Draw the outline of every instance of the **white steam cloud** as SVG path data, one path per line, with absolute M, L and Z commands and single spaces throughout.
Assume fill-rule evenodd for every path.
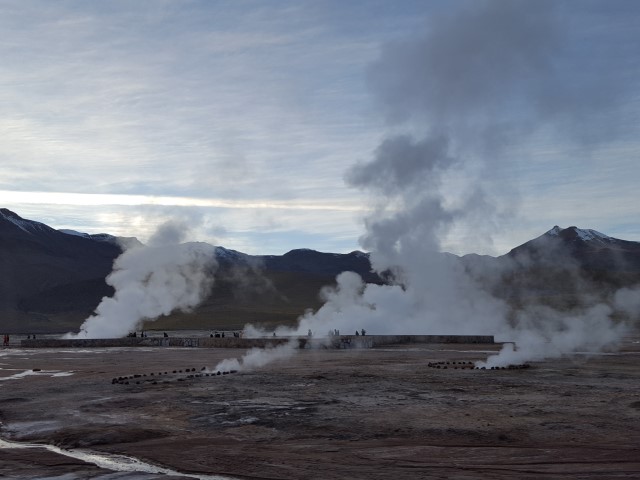
M 456 226 L 471 226 L 475 235 L 489 240 L 492 232 L 518 200 L 500 181 L 500 170 L 510 165 L 506 147 L 521 144 L 540 132 L 551 132 L 579 142 L 611 141 L 619 134 L 611 124 L 603 131 L 603 118 L 617 108 L 629 90 L 624 81 L 627 65 L 613 65 L 615 61 L 625 62 L 625 57 L 606 50 L 616 48 L 615 42 L 601 43 L 598 55 L 574 47 L 584 33 L 572 30 L 565 23 L 567 5 L 543 1 L 494 0 L 465 3 L 462 12 L 430 20 L 424 36 L 387 45 L 369 73 L 371 86 L 388 120 L 412 133 L 396 134 L 385 139 L 374 152 L 372 160 L 359 162 L 345 173 L 347 183 L 370 194 L 374 207 L 365 220 L 366 233 L 360 239 L 363 248 L 370 251 L 373 270 L 391 281 L 389 285 L 365 284 L 357 274 L 346 272 L 337 277 L 337 287 L 323 290 L 324 305 L 316 312 L 306 312 L 295 329 L 278 328 L 277 335 L 323 335 L 336 329 L 345 335 L 363 329 L 372 334 L 406 333 L 423 334 L 495 334 L 498 340 L 515 342 L 485 364 L 493 366 L 559 356 L 578 351 L 592 352 L 615 346 L 627 329 L 624 323 L 615 319 L 614 308 L 632 310 L 640 303 L 638 290 L 626 289 L 615 293 L 613 301 L 589 301 L 569 310 L 537 306 L 516 309 L 489 293 L 491 285 L 481 283 L 489 277 L 498 282 L 515 267 L 509 261 L 480 276 L 470 274 L 459 258 L 441 252 L 441 239 Z
M 207 295 L 213 285 L 213 275 L 217 267 L 215 247 L 204 243 L 194 243 L 176 244 L 183 236 L 185 226 L 178 222 L 171 221 L 161 227 L 152 238 L 154 244 L 159 246 L 144 246 L 129 249 L 115 260 L 112 272 L 105 281 L 115 289 L 114 297 L 104 297 L 96 309 L 95 314 L 86 319 L 77 334 L 69 333 L 65 338 L 115 338 L 122 337 L 137 329 L 143 320 L 153 320 L 177 310 L 188 311 L 198 305 Z
M 293 338 L 284 343 L 271 348 L 254 348 L 245 353 L 240 359 L 226 359 L 219 362 L 213 370 L 213 372 L 224 372 L 233 370 L 238 371 L 247 371 L 257 369 L 277 360 L 285 360 L 294 355 L 298 344 L 297 340 Z
M 522 364 L 526 362 L 560 357 L 575 352 L 592 353 L 611 348 L 615 348 L 623 335 L 629 331 L 629 325 L 623 322 L 616 322 L 612 319 L 613 309 L 605 304 L 598 304 L 576 314 L 560 312 L 550 308 L 540 306 L 520 311 L 515 326 L 506 330 L 504 336 L 516 344 L 505 344 L 498 354 L 490 356 L 486 362 L 479 362 L 478 366 L 492 367 Z
M 633 320 L 636 320 L 639 315 L 640 317 L 640 286 L 636 286 L 632 288 L 621 288 L 614 294 L 613 304 L 617 311 L 621 311 Z

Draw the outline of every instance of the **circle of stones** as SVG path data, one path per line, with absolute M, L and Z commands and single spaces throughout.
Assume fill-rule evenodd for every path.
M 237 370 L 220 371 L 212 372 L 205 372 L 208 368 L 202 367 L 199 373 L 195 373 L 197 368 L 177 369 L 170 371 L 158 372 L 154 372 L 147 374 L 137 374 L 115 377 L 111 381 L 112 384 L 117 384 L 124 385 L 149 383 L 155 385 L 159 383 L 169 383 L 173 380 L 180 382 L 191 379 L 207 377 L 213 377 L 227 375 L 237 373 Z

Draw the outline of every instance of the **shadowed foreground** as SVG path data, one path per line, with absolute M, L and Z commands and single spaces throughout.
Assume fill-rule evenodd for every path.
M 573 478 L 577 479 L 634 478 L 640 474 L 640 395 L 638 391 L 640 347 L 637 339 L 629 339 L 620 353 L 534 363 L 528 370 L 462 370 L 450 363 L 447 369 L 428 368 L 429 362 L 481 360 L 498 345 L 416 345 L 364 350 L 302 350 L 288 360 L 270 364 L 256 371 L 214 376 L 199 376 L 203 366 L 213 368 L 220 359 L 241 356 L 239 349 L 134 348 L 0 350 L 0 404 L 1 435 L 7 439 L 124 454 L 185 473 L 218 474 L 237 478 L 384 479 L 393 478 L 504 479 Z M 67 478 L 100 478 L 111 472 L 43 450 L 0 448 L 0 477 L 28 479 L 67 474 Z M 173 478 L 159 475 L 126 473 L 116 477 L 130 479 Z M 128 384 L 112 384 L 113 378 L 136 375 Z

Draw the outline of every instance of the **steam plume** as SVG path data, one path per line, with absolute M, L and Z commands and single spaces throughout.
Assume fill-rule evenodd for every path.
M 113 270 L 105 281 L 116 289 L 113 297 L 104 297 L 96 309 L 95 314 L 86 319 L 77 334 L 68 333 L 66 338 L 115 338 L 124 336 L 129 332 L 138 328 L 143 320 L 154 320 L 163 315 L 167 315 L 176 310 L 188 311 L 198 305 L 209 291 L 213 283 L 213 274 L 217 267 L 214 247 L 204 243 L 187 243 L 178 245 L 174 243 L 181 240 L 184 230 L 179 223 L 169 222 L 161 227 L 151 240 L 156 246 L 146 246 L 129 249 L 115 260 Z
M 627 328 L 613 319 L 612 301 L 589 301 L 567 313 L 541 306 L 528 307 L 514 313 L 504 301 L 491 295 L 478 276 L 470 276 L 458 258 L 441 253 L 441 239 L 458 226 L 472 226 L 474 234 L 489 241 L 493 229 L 510 213 L 516 197 L 495 178 L 510 163 L 507 146 L 525 145 L 533 134 L 553 131 L 578 143 L 613 140 L 618 133 L 613 126 L 602 132 L 603 117 L 617 108 L 628 90 L 620 75 L 610 75 L 613 55 L 577 55 L 574 46 L 581 33 L 565 28 L 566 5 L 543 1 L 473 1 L 460 11 L 428 23 L 425 35 L 387 45 L 369 73 L 370 83 L 385 116 L 397 129 L 403 125 L 407 133 L 390 135 L 374 150 L 371 160 L 358 162 L 344 175 L 348 184 L 369 193 L 373 209 L 365 220 L 366 230 L 359 243 L 371 252 L 372 269 L 391 280 L 390 285 L 365 284 L 355 273 L 344 273 L 337 277 L 337 287 L 323 290 L 324 305 L 316 312 L 303 315 L 295 329 L 280 328 L 278 333 L 304 335 L 311 329 L 316 335 L 335 329 L 350 334 L 361 327 L 372 333 L 495 334 L 498 340 L 516 341 L 517 349 L 507 345 L 501 354 L 488 360 L 493 365 L 557 356 L 576 351 L 594 351 L 615 345 Z M 617 306 L 628 308 L 638 304 L 638 291 L 626 290 L 614 295 Z M 498 280 L 514 266 L 507 264 L 485 275 Z M 567 65 L 579 72 L 579 82 Z
M 214 372 L 235 370 L 240 371 L 245 371 L 257 369 L 277 360 L 284 360 L 294 355 L 297 346 L 297 342 L 294 338 L 273 348 L 254 348 L 245 353 L 240 359 L 226 359 L 219 362 L 213 370 Z
M 576 313 L 563 313 L 547 307 L 538 306 L 520 311 L 515 326 L 505 332 L 504 337 L 515 342 L 515 346 L 509 343 L 504 345 L 499 354 L 490 356 L 486 362 L 479 362 L 478 366 L 502 366 L 559 357 L 574 352 L 592 353 L 611 348 L 615 348 L 623 335 L 629 331 L 628 323 L 612 321 L 613 309 L 608 305 L 601 303 Z

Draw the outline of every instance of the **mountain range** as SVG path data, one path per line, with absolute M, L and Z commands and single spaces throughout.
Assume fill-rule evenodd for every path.
M 0 331 L 42 333 L 75 330 L 93 311 L 103 297 L 113 295 L 113 289 L 105 283 L 114 261 L 125 249 L 140 244 L 137 239 L 117 237 L 107 234 L 91 235 L 71 230 L 56 230 L 42 223 L 25 219 L 8 209 L 0 209 Z M 343 271 L 357 271 L 367 282 L 382 283 L 382 279 L 370 270 L 369 254 L 357 251 L 346 254 L 325 253 L 307 249 L 296 249 L 282 255 L 251 255 L 217 246 L 216 254 L 219 265 L 212 292 L 194 312 L 173 314 L 155 321 L 152 328 L 166 329 L 189 328 L 235 328 L 248 322 L 265 324 L 292 323 L 304 310 L 317 308 L 322 304 L 318 295 L 322 287 L 334 284 L 336 275 Z M 556 226 L 542 235 L 515 248 L 501 257 L 470 255 L 455 257 L 480 285 L 515 306 L 534 301 L 569 308 L 576 305 L 584 292 L 605 292 L 624 286 L 640 283 L 640 242 L 620 240 L 592 230 L 570 227 L 563 229 Z

